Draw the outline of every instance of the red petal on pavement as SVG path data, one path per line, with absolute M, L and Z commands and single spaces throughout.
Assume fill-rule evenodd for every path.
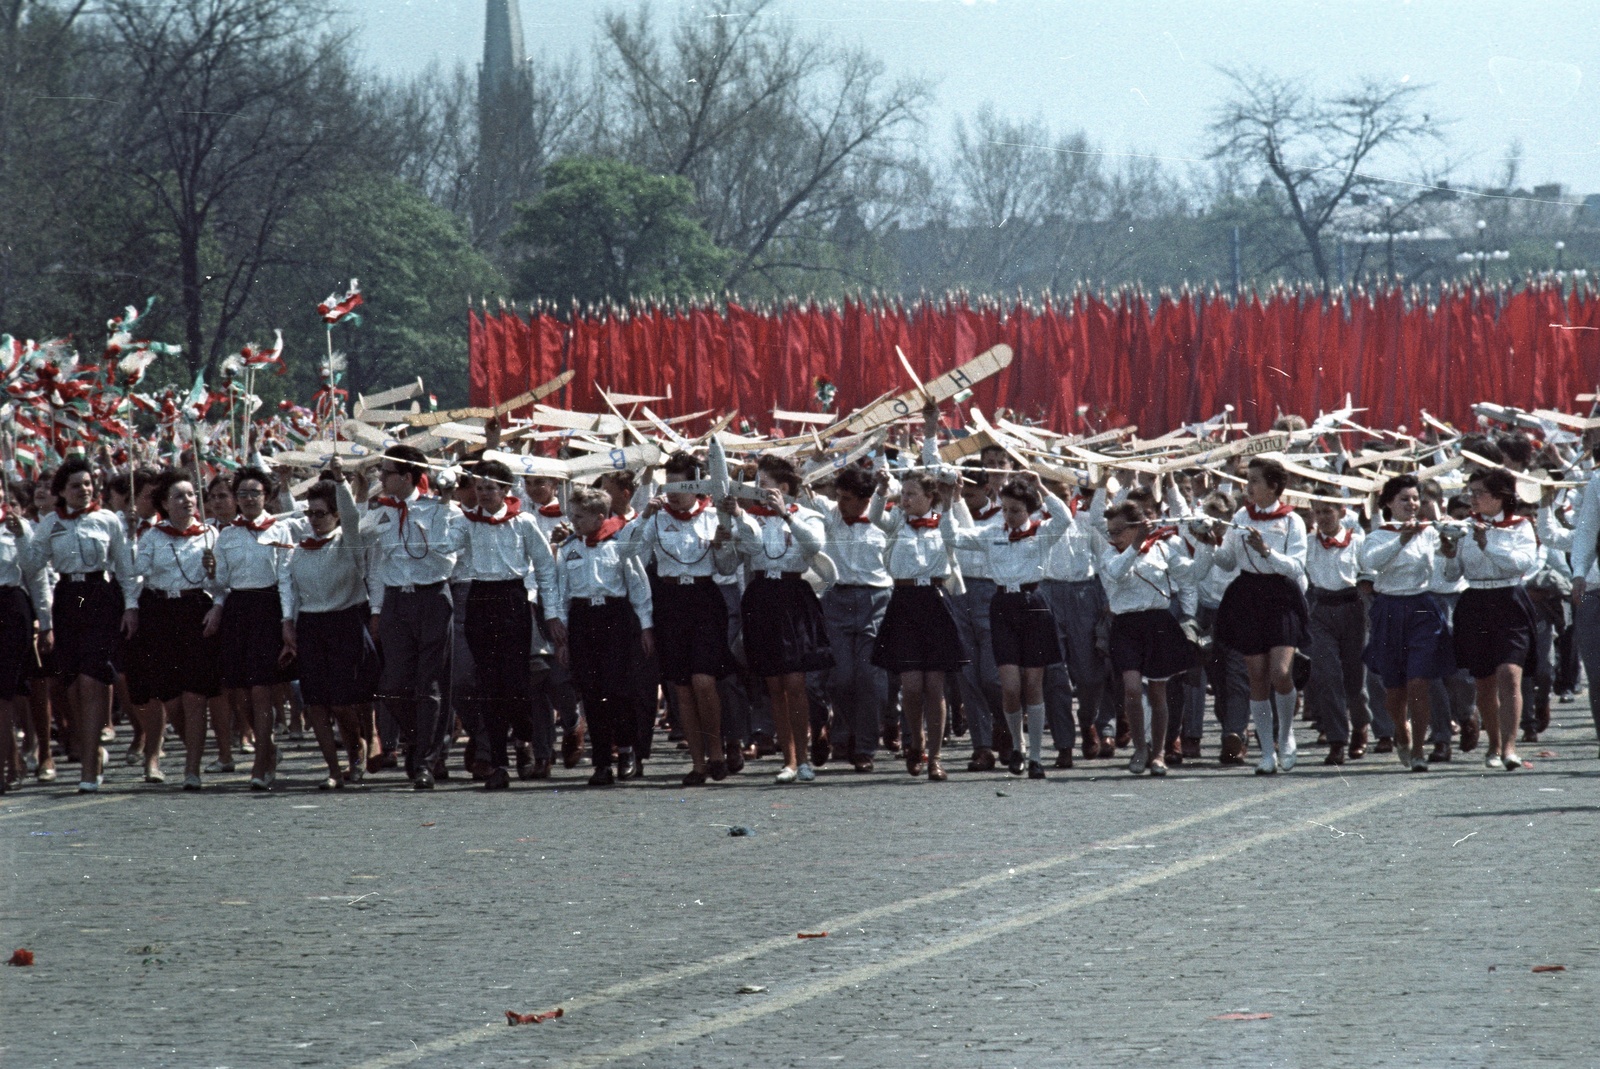
M 1532 967 L 1531 971 L 1535 973 L 1550 973 L 1566 971 L 1566 966 L 1562 965 L 1539 965 Z
M 8 962 L 9 965 L 23 967 L 34 965 L 34 956 L 32 951 L 18 947 L 13 953 Z
M 1220 1021 L 1253 1021 L 1270 1019 L 1274 1016 L 1270 1013 L 1248 1013 L 1232 1012 L 1211 1017 L 1210 1019 Z
M 1535 755 L 1541 758 L 1556 758 L 1558 754 L 1549 750 L 1541 750 Z
M 811 939 L 826 938 L 828 935 L 827 931 L 810 933 L 805 932 L 797 933 L 797 939 Z
M 557 1006 L 554 1010 L 524 1014 L 509 1010 L 505 1011 L 508 1025 L 513 1026 L 525 1024 L 538 1024 L 564 1016 L 564 1010 Z

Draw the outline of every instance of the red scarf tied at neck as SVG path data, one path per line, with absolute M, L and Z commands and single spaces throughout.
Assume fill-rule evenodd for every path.
M 165 521 L 154 525 L 153 529 L 164 533 L 172 537 L 182 537 L 187 538 L 201 536 L 210 529 L 203 524 L 194 521 L 185 529 L 178 529 L 171 525 L 170 521 Z
M 232 522 L 232 526 L 245 528 L 255 533 L 265 531 L 275 523 L 275 517 L 265 514 L 256 522 L 249 521 L 241 515 Z
M 1032 520 L 1023 527 L 1007 530 L 1008 541 L 1013 543 L 1036 536 L 1041 525 L 1039 520 Z
M 591 548 L 611 539 L 626 525 L 626 521 L 616 516 L 610 516 L 605 519 L 595 533 L 585 537 L 585 544 Z
M 1290 504 L 1280 501 L 1276 507 L 1266 512 L 1258 511 L 1253 504 L 1246 502 L 1246 508 L 1247 514 L 1252 521 L 1263 522 L 1276 520 L 1292 514 L 1295 510 Z
M 1146 553 L 1157 544 L 1178 533 L 1178 528 L 1173 526 L 1156 527 L 1141 543 L 1138 551 L 1141 555 Z
M 92 499 L 85 508 L 77 510 L 69 510 L 65 504 L 58 504 L 56 510 L 58 516 L 62 519 L 68 521 L 74 521 L 84 515 L 97 511 L 100 507 L 98 501 Z
M 509 522 L 521 513 L 521 503 L 519 499 L 514 497 L 506 497 L 504 501 L 504 509 L 503 514 L 497 517 L 490 516 L 484 513 L 481 506 L 463 511 L 465 518 L 472 522 L 497 526 Z
M 761 503 L 746 505 L 745 510 L 752 515 L 760 517 L 775 517 L 782 514 L 777 511 L 773 510 Z M 790 503 L 786 510 L 787 514 L 794 515 L 798 510 L 798 505 Z
M 920 517 L 907 517 L 907 525 L 916 529 L 927 530 L 936 529 L 940 526 L 941 518 L 940 513 L 930 512 Z
M 539 506 L 538 511 L 540 515 L 549 518 L 557 518 L 562 516 L 563 512 L 560 503 L 556 501 Z
M 1343 528 L 1341 535 L 1332 537 L 1325 536 L 1318 532 L 1318 539 L 1323 548 L 1330 551 L 1346 548 L 1351 544 L 1353 537 L 1353 528 Z
M 664 510 L 675 520 L 682 522 L 689 522 L 705 512 L 709 505 L 709 498 L 703 495 L 697 497 L 695 506 L 687 511 L 679 511 L 668 504 Z

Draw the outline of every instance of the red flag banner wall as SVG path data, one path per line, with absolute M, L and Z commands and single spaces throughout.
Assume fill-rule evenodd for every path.
M 1575 396 L 1600 385 L 1600 292 L 1533 283 L 1522 288 L 1350 291 L 1332 297 L 1288 287 L 1235 299 L 1216 293 L 1165 293 L 1153 298 L 1135 289 L 1002 304 L 989 299 L 950 298 L 907 305 L 880 301 L 672 307 L 638 304 L 568 316 L 510 310 L 469 312 L 471 404 L 485 406 L 503 401 L 571 369 L 572 385 L 547 403 L 593 412 L 605 409 L 597 390 L 672 397 L 651 407 L 662 416 L 735 409 L 762 431 L 772 428 L 772 409 L 818 411 L 816 383 L 824 378 L 836 386 L 835 412 L 844 412 L 910 385 L 894 351 L 902 349 L 920 377 L 931 378 L 1001 341 L 1016 354 L 1009 369 L 979 385 L 973 401 L 988 411 L 1004 407 L 1057 429 L 1081 431 L 1080 409 L 1095 428 L 1134 423 L 1152 434 L 1215 414 L 1228 404 L 1257 431 L 1281 413 L 1314 414 L 1340 407 L 1349 394 L 1370 426 L 1416 428 L 1421 409 L 1464 428 L 1475 422 L 1469 406 L 1477 401 L 1572 410 Z

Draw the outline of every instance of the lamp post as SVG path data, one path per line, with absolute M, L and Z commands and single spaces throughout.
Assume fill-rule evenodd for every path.
M 1480 219 L 1476 222 L 1478 238 L 1478 258 L 1480 270 L 1480 284 L 1486 280 L 1486 266 L 1485 241 L 1487 224 L 1486 220 Z
M 1565 245 L 1564 240 L 1557 240 L 1555 243 L 1556 257 L 1555 268 L 1558 272 L 1562 270 L 1563 266 L 1563 256 Z

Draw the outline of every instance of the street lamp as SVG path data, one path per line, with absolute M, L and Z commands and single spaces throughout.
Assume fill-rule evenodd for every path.
M 1562 264 L 1565 245 L 1564 239 L 1555 241 L 1556 257 L 1556 262 L 1555 267 L 1558 272 L 1562 270 Z

